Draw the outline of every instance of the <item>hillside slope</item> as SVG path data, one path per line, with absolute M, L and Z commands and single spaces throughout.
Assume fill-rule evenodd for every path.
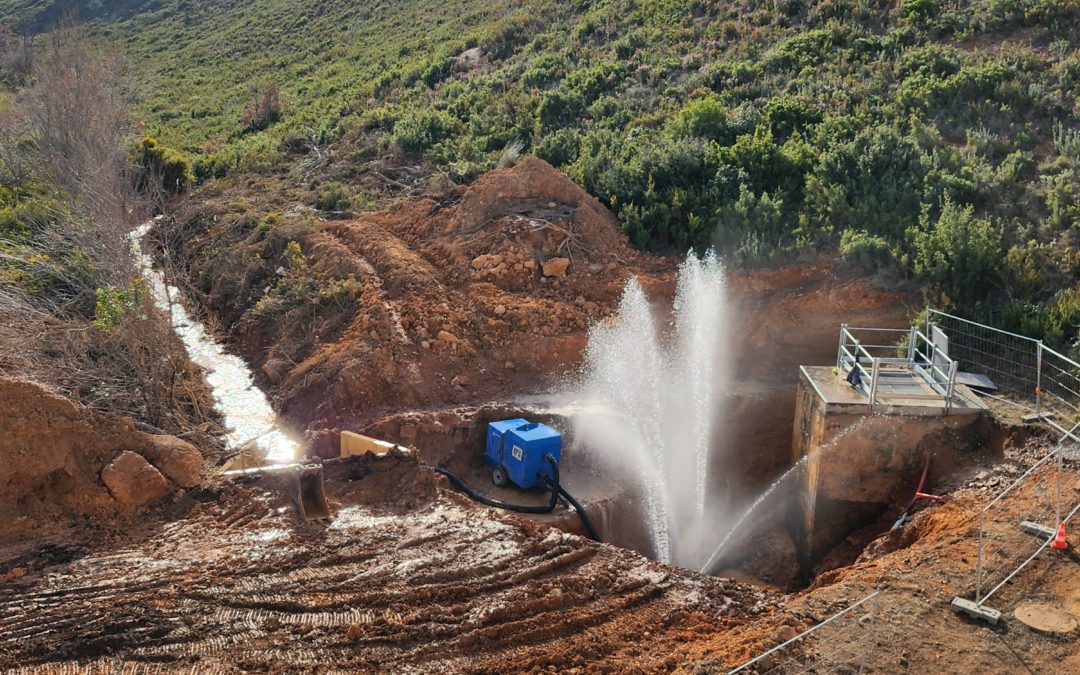
M 1076 0 L 912 0 L 860 3 L 851 0 L 717 3 L 694 0 L 578 2 L 470 0 L 350 3 L 324 0 L 228 2 L 161 1 L 106 4 L 85 14 L 93 32 L 124 48 L 145 130 L 189 157 L 194 176 L 265 175 L 304 163 L 304 197 L 330 210 L 366 208 L 387 197 L 381 187 L 415 184 L 385 167 L 404 167 L 445 181 L 466 182 L 521 151 L 544 157 L 613 209 L 637 246 L 676 250 L 712 244 L 743 265 L 785 260 L 835 246 L 853 263 L 924 281 L 934 302 L 982 314 L 1057 343 L 1072 342 L 1080 313 L 1074 228 L 1080 213 L 1080 96 Z M 0 1 L 0 15 L 19 31 L 45 28 L 64 3 Z

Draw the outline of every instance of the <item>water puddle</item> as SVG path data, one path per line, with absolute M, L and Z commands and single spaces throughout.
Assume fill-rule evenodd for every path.
M 167 285 L 162 271 L 154 268 L 151 257 L 142 251 L 141 241 L 154 224 L 148 221 L 130 234 L 133 251 L 156 306 L 171 316 L 173 328 L 184 344 L 190 359 L 206 370 L 206 379 L 213 392 L 215 408 L 223 417 L 227 431 L 226 439 L 230 447 L 238 449 L 252 442 L 258 459 L 267 464 L 289 463 L 297 459 L 299 446 L 279 428 L 275 412 L 266 396 L 254 383 L 251 371 L 240 357 L 230 354 L 208 333 L 203 325 L 190 317 L 179 300 L 180 292 L 178 287 Z

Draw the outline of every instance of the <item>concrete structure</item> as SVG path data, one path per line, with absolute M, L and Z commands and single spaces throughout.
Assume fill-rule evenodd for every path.
M 800 493 L 789 516 L 789 527 L 797 548 L 801 570 L 806 576 L 821 557 L 854 530 L 878 518 L 889 505 L 910 500 L 921 472 L 929 461 L 931 475 L 947 470 L 958 455 L 983 445 L 992 428 L 985 421 L 986 406 L 965 386 L 949 382 L 941 387 L 922 374 L 915 359 L 909 365 L 873 363 L 877 397 L 871 400 L 867 385 L 853 386 L 845 379 L 849 372 L 839 367 L 801 367 L 795 414 L 792 463 L 804 462 Z

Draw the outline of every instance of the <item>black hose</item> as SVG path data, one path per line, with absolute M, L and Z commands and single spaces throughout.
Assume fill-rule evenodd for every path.
M 595 541 L 600 542 L 601 539 L 584 507 L 560 485 L 557 490 L 576 510 L 584 526 L 589 537 Z
M 552 468 L 552 478 L 549 482 L 553 487 L 548 505 L 544 506 L 523 505 L 504 502 L 487 497 L 479 493 L 468 485 L 457 476 L 444 467 L 440 466 L 435 468 L 437 472 L 445 476 L 460 490 L 473 499 L 487 505 L 521 513 L 534 514 L 552 513 L 557 505 L 559 494 L 559 471 L 558 464 L 553 455 L 549 453 L 544 456 Z
M 548 485 L 550 492 L 550 497 L 548 505 L 544 506 L 523 505 L 504 502 L 487 497 L 479 493 L 442 465 L 435 468 L 437 472 L 447 477 L 457 488 L 476 501 L 490 506 L 527 514 L 545 514 L 554 511 L 560 495 L 566 499 L 577 512 L 584 526 L 589 537 L 599 543 L 601 539 L 584 507 L 562 487 L 559 481 L 559 470 L 558 463 L 552 454 L 548 453 L 544 458 L 552 467 L 552 478 L 542 477 Z

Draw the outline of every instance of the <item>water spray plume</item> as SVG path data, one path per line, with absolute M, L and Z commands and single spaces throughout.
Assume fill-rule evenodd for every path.
M 667 340 L 648 299 L 637 280 L 632 278 L 627 284 L 613 320 L 591 328 L 578 394 L 581 398 L 601 403 L 616 414 L 586 413 L 575 417 L 575 436 L 614 468 L 625 470 L 640 487 L 655 555 L 663 561 L 688 566 L 701 561 L 703 536 L 711 531 L 707 495 L 710 448 L 719 413 L 715 392 L 724 391 L 727 377 L 726 302 L 723 268 L 711 250 L 700 258 L 691 252 L 679 270 L 673 313 L 673 330 Z

